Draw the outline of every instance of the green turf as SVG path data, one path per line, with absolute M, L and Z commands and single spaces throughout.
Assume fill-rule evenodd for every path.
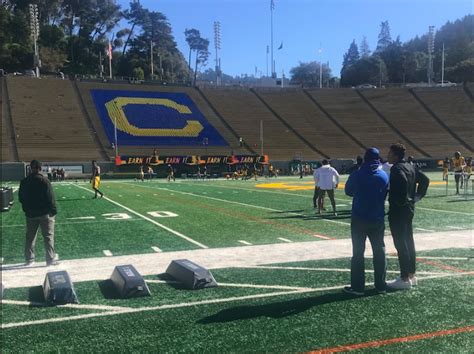
M 468 276 L 423 280 L 415 290 L 376 295 L 370 290 L 364 298 L 354 298 L 344 294 L 338 289 L 304 294 L 282 295 L 270 298 L 241 300 L 218 304 L 197 304 L 193 306 L 149 311 L 14 328 L 2 329 L 3 352 L 31 351 L 36 352 L 80 351 L 135 352 L 197 352 L 298 352 L 434 332 L 444 330 L 472 326 L 472 278 Z M 126 300 L 103 298 L 107 292 L 96 282 L 82 282 L 75 285 L 81 304 L 96 304 L 141 308 L 167 304 L 181 304 L 212 299 L 224 299 L 236 296 L 267 294 L 280 290 L 221 287 L 196 291 L 183 290 L 167 284 L 150 284 L 153 297 Z M 303 286 L 308 287 L 342 286 L 347 282 L 347 273 L 333 272 L 285 271 L 268 269 L 225 268 L 212 271 L 218 282 Z M 385 346 L 366 351 L 469 352 L 474 344 L 474 336 L 471 332 Z M 103 311 L 91 310 L 86 311 L 60 308 L 39 308 L 2 304 L 3 323 L 67 316 Z M 350 260 L 341 259 L 282 264 L 281 266 L 339 267 Z M 8 289 L 5 298 L 19 300 L 37 300 L 38 293 L 29 289 Z M 454 256 L 454 250 L 437 250 L 437 256 Z M 147 279 L 158 279 L 154 276 Z
M 162 180 L 149 182 L 125 181 L 104 181 L 101 188 L 110 199 L 182 234 L 208 247 L 223 247 L 242 246 L 241 240 L 254 244 L 282 243 L 281 237 L 295 242 L 319 240 L 314 234 L 337 238 L 348 238 L 350 234 L 350 218 L 351 198 L 345 196 L 343 190 L 337 190 L 336 195 L 339 215 L 335 218 L 328 212 L 316 217 L 312 205 L 312 189 L 311 178 L 302 179 L 294 178 L 264 179 L 257 181 L 202 181 L 184 180 L 168 183 Z M 56 222 L 56 247 L 61 259 L 101 257 L 106 249 L 117 255 L 148 253 L 154 252 L 151 247 L 157 247 L 165 251 L 195 249 L 201 247 L 168 231 L 105 199 L 92 200 L 89 184 L 55 183 L 54 187 L 58 206 L 58 214 Z M 436 231 L 453 231 L 453 227 L 472 230 L 474 220 L 473 201 L 460 196 L 444 196 L 444 186 L 433 185 L 426 198 L 419 203 L 414 221 L 415 232 Z M 24 216 L 17 201 L 12 210 L 1 215 L 2 229 L 2 243 L 1 252 L 5 263 L 23 262 L 24 232 Z M 155 217 L 147 213 L 165 211 L 179 215 L 176 217 Z M 37 260 L 43 260 L 45 256 L 40 238 L 37 243 Z M 259 187 L 269 183 L 281 183 L 283 188 L 272 189 Z M 429 174 L 433 182 L 440 182 L 439 174 Z M 106 218 L 119 218 L 124 214 L 127 219 L 111 220 Z M 94 217 L 95 219 L 70 219 L 79 217 Z M 454 191 L 454 186 L 450 184 L 450 193 Z M 117 215 L 103 215 L 117 212 Z M 330 207 L 328 199 L 325 204 Z

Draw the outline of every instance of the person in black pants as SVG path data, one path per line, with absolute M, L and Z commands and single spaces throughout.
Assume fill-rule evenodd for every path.
M 400 277 L 387 284 L 388 287 L 395 289 L 409 289 L 413 286 L 417 286 L 417 280 L 415 275 L 416 269 L 416 254 L 413 236 L 412 220 L 413 220 L 415 208 L 415 203 L 425 196 L 429 185 L 429 178 L 414 165 L 404 160 L 405 152 L 405 145 L 398 143 L 390 146 L 388 157 L 388 161 L 393 165 L 390 171 L 389 212 L 389 222 L 394 244 L 397 250 L 400 268 Z

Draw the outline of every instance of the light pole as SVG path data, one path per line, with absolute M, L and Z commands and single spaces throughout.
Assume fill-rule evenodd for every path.
M 221 84 L 221 77 L 220 60 L 218 54 L 218 52 L 221 48 L 221 38 L 220 29 L 221 29 L 219 21 L 215 21 L 214 24 L 214 38 L 215 44 L 216 64 L 215 68 L 216 72 L 216 86 L 220 86 Z
M 429 86 L 431 86 L 431 83 L 433 71 L 433 62 L 434 42 L 434 30 L 435 26 L 429 26 L 428 41 L 428 54 L 429 58 L 428 67 L 428 74 L 427 72 Z
M 38 8 L 37 4 L 29 4 L 30 20 L 30 27 L 31 35 L 33 39 L 34 47 L 34 64 L 36 75 L 37 79 L 40 77 L 40 73 L 39 68 L 41 64 L 39 57 L 37 42 L 40 33 L 39 16 Z
M 205 146 L 205 150 L 206 156 L 207 158 L 208 150 L 207 151 L 208 143 L 208 138 L 206 137 L 204 138 L 203 139 L 203 145 Z

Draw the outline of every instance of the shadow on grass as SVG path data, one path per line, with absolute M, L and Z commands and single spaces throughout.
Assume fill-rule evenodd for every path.
M 30 287 L 28 290 L 28 301 L 29 301 L 36 304 L 39 303 L 44 303 L 45 301 L 44 295 L 43 288 L 42 286 L 33 286 L 35 287 Z
M 206 324 L 228 322 L 239 320 L 243 320 L 261 317 L 277 318 L 276 319 L 298 314 L 307 310 L 313 307 L 330 303 L 351 300 L 357 298 L 352 295 L 341 292 L 333 293 L 299 299 L 292 300 L 261 305 L 249 306 L 239 306 L 223 310 L 213 315 L 198 320 L 197 323 L 202 324 Z M 365 297 L 377 295 L 375 290 L 366 291 Z
M 99 281 L 98 284 L 101 292 L 106 299 L 123 299 L 117 291 L 111 279 L 106 279 L 108 280 Z

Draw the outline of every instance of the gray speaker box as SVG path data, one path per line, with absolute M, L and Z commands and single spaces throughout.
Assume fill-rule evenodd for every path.
M 56 271 L 52 272 L 47 272 L 43 286 L 44 297 L 46 302 L 51 305 L 71 303 L 79 303 L 73 284 L 67 272 L 65 271 Z
M 110 278 L 117 292 L 121 298 L 129 298 L 136 297 L 151 296 L 150 291 L 144 279 L 136 269 L 133 265 L 119 265 L 121 266 L 116 266 Z
M 205 268 L 186 259 L 182 259 L 178 260 L 173 260 L 167 268 L 166 273 L 167 274 L 182 284 L 185 288 L 194 290 L 206 288 L 217 287 L 218 285 L 210 271 Z

